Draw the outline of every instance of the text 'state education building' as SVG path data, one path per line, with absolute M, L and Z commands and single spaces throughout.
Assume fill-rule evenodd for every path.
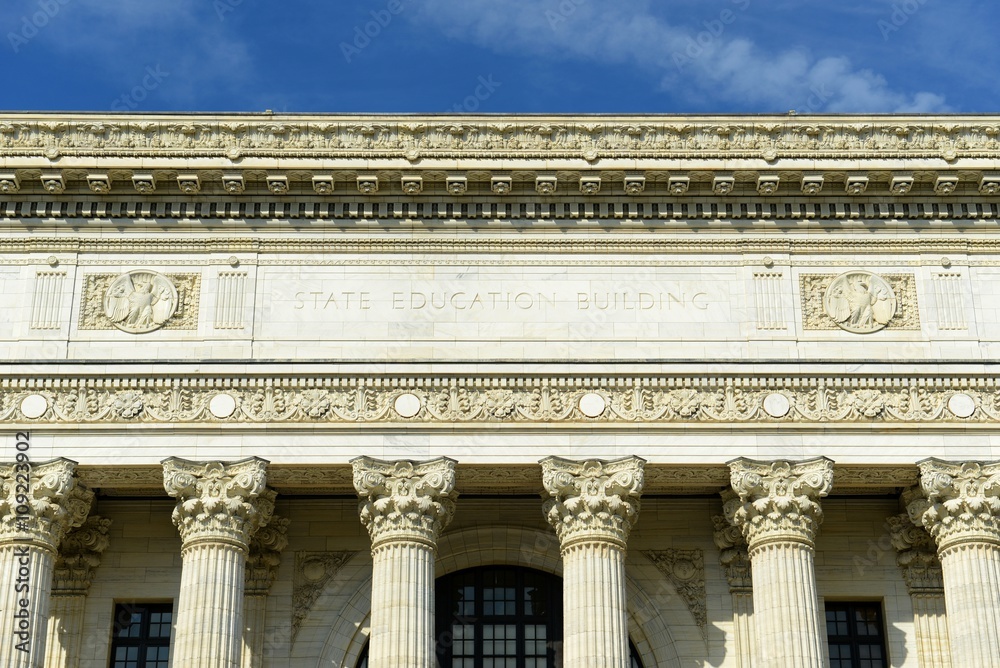
M 0 342 L 5 372 L 0 381 L 0 665 L 4 668 L 638 668 L 995 668 L 1000 666 L 1000 151 L 1000 116 L 440 116 L 0 114 Z

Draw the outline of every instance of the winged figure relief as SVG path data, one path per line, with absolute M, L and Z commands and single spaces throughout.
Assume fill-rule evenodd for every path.
M 886 326 L 895 314 L 897 305 L 896 299 L 891 288 L 885 280 L 873 274 L 865 273 L 852 273 L 843 275 L 834 280 L 826 294 L 825 303 L 827 314 L 845 330 L 857 332 L 869 332 L 878 330 Z
M 151 331 L 165 323 L 175 312 L 177 304 L 176 290 L 165 277 L 154 273 L 134 272 L 119 277 L 110 287 L 105 297 L 105 312 L 110 321 L 124 331 L 139 333 Z

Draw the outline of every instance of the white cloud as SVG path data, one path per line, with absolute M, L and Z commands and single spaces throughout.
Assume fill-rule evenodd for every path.
M 453 39 L 465 41 L 503 53 L 526 53 L 553 58 L 618 63 L 641 69 L 658 85 L 685 99 L 748 104 L 767 111 L 795 109 L 801 112 L 937 112 L 949 110 L 943 97 L 928 91 L 906 92 L 895 89 L 877 72 L 855 66 L 847 56 L 817 58 L 805 49 L 787 48 L 773 51 L 733 34 L 744 13 L 755 10 L 750 0 L 735 0 L 716 6 L 699 23 L 699 33 L 672 25 L 652 14 L 649 0 L 634 0 L 626 6 L 594 0 L 504 0 L 424 0 L 412 15 L 418 23 L 434 26 Z

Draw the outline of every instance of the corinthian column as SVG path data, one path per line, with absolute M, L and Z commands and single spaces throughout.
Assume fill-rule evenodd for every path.
M 38 465 L 14 464 L 0 465 L 0 622 L 0 666 L 7 668 L 40 668 L 44 667 L 48 620 L 50 616 L 50 596 L 55 560 L 59 547 L 68 532 L 85 521 L 93 501 L 93 493 L 78 483 L 74 475 L 76 463 L 66 459 L 58 459 Z
M 823 516 L 819 500 L 831 491 L 833 476 L 833 462 L 825 457 L 798 463 L 785 461 L 765 462 L 741 459 L 730 462 L 732 488 L 737 495 L 723 503 L 728 520 L 740 528 L 747 542 L 752 571 L 758 663 L 759 668 L 797 668 L 823 666 L 825 659 L 825 640 L 817 596 L 814 563 L 814 540 Z
M 541 461 L 544 489 L 549 498 L 544 502 L 543 513 L 555 530 L 560 542 L 564 577 L 563 595 L 564 603 L 563 664 L 567 666 L 594 668 L 629 668 L 629 653 L 624 562 L 627 540 L 638 515 L 644 478 L 643 473 L 644 460 L 632 457 L 611 461 L 592 460 L 580 462 L 550 457 Z
M 425 462 L 398 461 L 388 462 L 365 457 L 352 460 L 354 486 L 360 498 L 359 515 L 371 537 L 373 563 L 369 665 L 373 668 L 435 668 L 437 664 L 434 645 L 434 585 L 436 544 L 440 533 L 451 520 L 455 507 L 455 461 L 445 457 Z
M 112 521 L 92 515 L 79 527 L 69 532 L 63 541 L 56 560 L 52 588 L 51 616 L 46 647 L 45 668 L 75 668 L 79 665 L 86 598 L 94 572 L 100 563 L 101 556 L 109 544 L 108 532 Z
M 182 538 L 182 571 L 177 613 L 176 636 L 172 653 L 172 666 L 188 668 L 236 668 L 240 666 L 243 629 L 244 580 L 249 541 L 258 528 L 268 522 L 273 512 L 274 493 L 266 488 L 266 461 L 254 458 L 230 464 L 219 462 L 201 463 L 172 458 L 164 461 L 164 487 L 169 495 L 179 499 L 171 517 Z
M 922 497 L 909 502 L 907 510 L 913 522 L 926 528 L 935 541 L 942 569 L 953 666 L 995 668 L 1000 667 L 1000 463 L 954 463 L 931 459 L 920 463 Z
M 901 571 L 910 596 L 914 615 L 915 638 L 917 643 L 919 664 L 922 668 L 951 668 L 951 655 L 947 625 L 942 570 L 933 539 L 926 530 L 913 524 L 908 514 L 904 513 L 887 519 L 892 544 L 897 551 L 897 563 Z M 921 492 L 918 488 L 903 494 L 904 504 L 911 502 Z

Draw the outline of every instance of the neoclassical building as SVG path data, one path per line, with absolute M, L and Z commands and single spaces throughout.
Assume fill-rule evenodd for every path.
M 0 347 L 1 351 L 0 666 L 15 668 L 821 668 L 995 668 L 1000 666 L 1000 257 L 1000 117 L 933 116 L 441 116 L 0 114 Z

